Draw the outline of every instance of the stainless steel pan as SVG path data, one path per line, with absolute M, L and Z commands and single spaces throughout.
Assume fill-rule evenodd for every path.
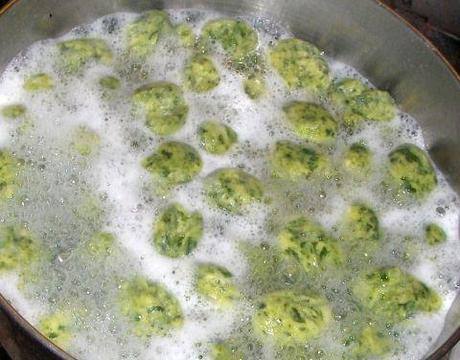
M 140 11 L 153 8 L 182 8 L 189 7 L 219 10 L 231 14 L 253 13 L 277 18 L 294 32 L 296 36 L 313 42 L 333 57 L 356 67 L 377 86 L 390 91 L 404 110 L 414 116 L 422 126 L 430 153 L 456 190 L 460 192 L 460 78 L 431 44 L 393 12 L 373 0 L 185 0 L 16 0 L 0 11 L 0 70 L 20 51 L 35 41 L 63 34 L 78 24 L 90 22 L 101 16 L 118 11 Z M 15 359 L 72 359 L 69 355 L 54 346 L 33 329 L 0 295 L 0 340 Z M 441 359 L 460 340 L 460 297 L 450 311 L 442 334 L 426 359 Z M 459 359 L 458 354 L 450 359 Z

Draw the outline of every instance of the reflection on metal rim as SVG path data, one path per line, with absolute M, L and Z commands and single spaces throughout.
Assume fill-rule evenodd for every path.
M 21 316 L 7 300 L 0 294 L 0 309 L 4 312 L 7 317 L 17 324 L 34 340 L 55 357 L 65 360 L 76 360 L 70 354 L 60 348 L 50 341 Z M 452 75 L 460 82 L 460 75 L 448 61 L 442 53 L 435 47 L 431 41 L 409 22 L 388 6 L 377 0 L 372 0 L 376 2 L 388 12 L 394 16 L 407 27 L 411 29 L 418 37 L 422 39 L 425 43 L 442 61 L 449 70 Z M 449 338 L 437 349 L 425 360 L 441 360 L 460 340 L 460 325 Z M 12 8 L 12 7 L 21 0 L 11 0 L 0 8 L 0 16 Z
M 50 341 L 44 336 L 26 320 L 22 317 L 6 299 L 0 294 L 0 308 L 5 314 L 7 318 L 12 320 L 14 323 L 19 325 L 28 335 L 45 349 L 46 349 L 57 358 L 65 360 L 74 360 L 76 359 Z

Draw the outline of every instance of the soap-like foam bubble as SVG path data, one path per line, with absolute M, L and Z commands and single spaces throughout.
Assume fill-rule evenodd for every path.
M 214 262 L 226 267 L 234 274 L 237 284 L 244 287 L 251 269 L 240 249 L 241 242 L 276 244 L 276 232 L 267 228 L 268 221 L 278 228 L 293 216 L 308 215 L 339 238 L 339 224 L 348 206 L 355 202 L 364 202 L 372 206 L 379 216 L 385 244 L 374 265 L 398 264 L 438 291 L 444 300 L 442 310 L 434 315 L 420 315 L 410 324 L 398 328 L 404 355 L 395 352 L 394 359 L 420 359 L 441 331 L 444 318 L 456 294 L 459 270 L 458 231 L 459 209 L 457 196 L 438 170 L 439 186 L 423 204 L 401 206 L 386 198 L 379 189 L 388 153 L 398 145 L 409 142 L 424 148 L 422 133 L 416 121 L 407 114 L 399 113 L 392 123 L 370 124 L 352 134 L 341 132 L 334 146 L 319 150 L 328 154 L 339 169 L 343 152 L 354 142 L 363 142 L 373 153 L 374 173 L 365 181 L 338 177 L 327 181 L 317 180 L 280 191 L 270 178 L 267 168 L 268 156 L 275 142 L 281 140 L 299 141 L 283 120 L 282 106 L 291 100 L 318 101 L 304 92 L 287 90 L 281 78 L 268 65 L 265 74 L 268 93 L 255 102 L 243 93 L 244 76 L 229 68 L 223 53 L 219 52 L 213 57 L 221 78 L 219 86 L 207 94 L 183 93 L 189 108 L 186 125 L 168 139 L 186 142 L 198 150 L 203 161 L 203 169 L 194 181 L 179 186 L 166 196 L 159 196 L 152 192 L 150 176 L 140 162 L 166 139 L 152 134 L 144 125 L 144 120 L 133 112 L 130 96 L 136 88 L 157 80 L 183 84 L 183 67 L 192 50 L 183 49 L 173 33 L 161 38 L 154 53 L 138 68 L 125 60 L 125 27 L 138 16 L 127 12 L 105 16 L 89 25 L 81 26 L 60 38 L 36 43 L 12 61 L 0 78 L 0 107 L 10 103 L 25 103 L 28 109 L 24 119 L 0 121 L 0 146 L 11 148 L 31 166 L 24 174 L 21 204 L 1 211 L 2 223 L 26 222 L 50 249 L 52 261 L 39 269 L 44 278 L 24 293 L 17 289 L 18 279 L 14 276 L 0 277 L 0 290 L 28 320 L 35 324 L 42 314 L 60 308 L 78 308 L 81 325 L 69 350 L 80 358 L 192 359 L 208 356 L 208 343 L 227 339 L 248 324 L 253 310 L 249 299 L 244 299 L 232 308 L 223 310 L 215 308 L 198 296 L 194 290 L 194 268 L 198 262 Z M 120 314 L 116 300 L 119 281 L 138 273 L 163 284 L 179 300 L 185 315 L 185 326 L 165 337 L 153 337 L 146 342 L 131 335 L 129 325 Z M 201 185 L 206 176 L 221 167 L 241 167 L 267 184 L 267 196 L 273 200 L 271 205 L 256 205 L 244 216 L 231 215 L 209 207 Z M 204 220 L 204 235 L 195 251 L 185 258 L 170 259 L 160 255 L 154 250 L 152 239 L 153 222 L 163 208 L 173 202 L 179 202 L 187 209 L 200 211 Z M 114 66 L 92 64 L 84 73 L 72 77 L 63 74 L 56 62 L 56 42 L 83 36 L 101 38 L 107 42 L 114 53 Z M 218 120 L 230 126 L 238 135 L 238 143 L 224 156 L 209 155 L 201 148 L 197 134 L 198 125 L 207 120 Z M 88 261 L 81 253 L 83 245 L 95 230 L 109 231 L 115 235 L 117 252 L 102 263 Z M 100 136 L 99 150 L 87 161 L 68 151 L 73 129 L 82 125 L 92 129 Z M 292 35 L 272 20 L 247 17 L 258 31 L 260 48 L 262 53 L 279 39 Z M 319 276 L 313 288 L 332 294 L 329 298 L 334 308 L 347 310 L 346 294 L 340 292 L 349 285 L 339 279 Z M 217 13 L 189 10 L 169 11 L 173 23 L 188 22 L 196 35 L 208 20 L 220 17 Z M 337 317 L 323 337 L 308 346 L 330 349 L 331 353 L 343 351 L 340 329 L 349 325 Z M 55 81 L 55 91 L 31 94 L 22 89 L 23 80 L 37 72 L 49 73 Z M 444 228 L 449 239 L 445 245 L 429 249 L 423 241 L 423 227 L 428 222 L 435 222 Z M 373 86 L 350 66 L 328 59 L 333 78 L 355 77 Z M 88 202 L 94 201 L 104 209 L 103 215 L 92 215 L 91 220 L 76 220 L 75 214 Z M 112 94 L 103 93 L 98 84 L 100 77 L 110 75 L 121 78 L 121 88 Z M 264 359 L 273 359 L 274 349 L 267 347 L 260 350 Z M 17 129 L 28 120 L 33 126 L 20 133 Z M 413 251 L 411 261 L 403 260 L 401 253 Z M 324 103 L 332 112 L 336 111 L 330 104 Z M 84 216 L 92 212 L 84 206 Z

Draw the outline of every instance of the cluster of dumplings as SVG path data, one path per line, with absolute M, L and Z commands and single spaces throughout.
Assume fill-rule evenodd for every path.
M 165 34 L 175 33 L 182 45 L 193 52 L 184 67 L 183 87 L 168 81 L 153 82 L 135 89 L 130 99 L 137 114 L 154 136 L 167 138 L 142 160 L 142 167 L 150 174 L 157 196 L 168 197 L 176 187 L 193 181 L 203 169 L 203 160 L 196 148 L 186 143 L 166 139 L 186 125 L 189 106 L 182 91 L 206 93 L 217 87 L 222 80 L 213 53 L 217 48 L 225 53 L 226 66 L 244 77 L 242 89 L 252 102 L 263 98 L 267 92 L 265 74 L 269 66 L 275 71 L 288 89 L 304 91 L 331 104 L 338 111 L 334 114 L 318 102 L 293 100 L 282 107 L 285 124 L 299 141 L 281 140 L 272 145 L 268 164 L 270 176 L 288 184 L 308 181 L 311 177 L 329 179 L 336 174 L 332 160 L 321 148 L 333 145 L 340 132 L 358 130 L 363 124 L 392 121 L 398 113 L 395 102 L 387 92 L 369 87 L 357 79 L 332 80 L 328 63 L 321 51 L 308 42 L 294 38 L 278 40 L 265 55 L 259 49 L 257 31 L 244 20 L 219 19 L 206 22 L 198 38 L 186 23 L 174 25 L 163 11 L 148 11 L 126 27 L 126 54 L 140 63 L 154 52 L 158 41 Z M 263 292 L 255 299 L 248 298 L 238 286 L 229 270 L 215 263 L 203 263 L 196 266 L 195 291 L 209 301 L 225 309 L 244 299 L 252 304 L 254 311 L 250 326 L 256 343 L 273 347 L 280 358 L 289 358 L 291 351 L 320 336 L 333 320 L 334 310 L 325 296 L 304 286 L 287 286 Z M 357 249 L 378 249 L 381 236 L 378 214 L 367 203 L 354 203 L 348 209 L 341 225 L 343 246 L 326 229 L 306 216 L 299 216 L 284 223 L 277 236 L 277 248 L 253 247 L 242 251 L 252 260 L 255 273 L 267 262 L 267 253 L 274 251 L 279 266 L 284 263 L 294 273 L 315 276 L 322 272 L 348 265 Z M 351 293 L 365 313 L 377 319 L 373 324 L 360 326 L 355 336 L 346 344 L 347 359 L 360 359 L 369 356 L 382 356 L 390 352 L 394 342 L 377 323 L 398 324 L 421 312 L 436 312 L 441 306 L 440 296 L 416 277 L 397 267 L 375 268 L 352 282 Z M 118 292 L 119 311 L 130 325 L 135 335 L 141 337 L 167 336 L 187 321 L 178 300 L 161 284 L 139 275 L 123 282 Z M 206 175 L 203 185 L 209 207 L 235 217 L 244 216 L 253 205 L 270 206 L 264 180 L 241 168 L 224 166 Z M 426 153 L 416 145 L 404 144 L 390 151 L 382 187 L 393 195 L 423 202 L 437 186 L 436 172 Z M 196 249 L 203 235 L 205 220 L 200 212 L 190 210 L 178 203 L 172 203 L 162 210 L 154 222 L 152 242 L 156 252 L 168 258 L 185 258 Z M 0 238 L 0 274 L 26 268 L 30 264 L 47 258 L 47 252 L 25 225 L 2 227 Z M 83 37 L 58 43 L 59 65 L 68 76 L 76 76 L 94 63 L 111 65 L 113 54 L 108 44 L 100 39 Z M 203 151 L 215 157 L 228 153 L 238 141 L 238 133 L 227 124 L 212 120 L 202 122 L 196 133 Z M 14 201 L 27 163 L 8 150 L 0 149 L 0 198 L 3 202 Z M 73 321 L 64 310 L 41 318 L 37 327 L 52 341 L 65 348 L 72 341 Z M 342 165 L 349 176 L 371 174 L 373 165 L 371 150 L 361 142 L 349 145 L 344 155 Z M 216 360 L 248 359 L 252 350 L 241 345 L 241 339 L 235 337 L 211 344 L 209 355 Z M 90 157 L 100 144 L 99 134 L 81 125 L 73 131 L 70 147 L 82 157 Z M 85 252 L 93 257 L 105 257 L 114 246 L 114 234 L 98 230 L 86 245 Z M 28 92 L 53 91 L 54 79 L 45 73 L 38 73 L 25 80 L 23 87 Z M 25 104 L 13 103 L 0 108 L 2 118 L 13 120 L 26 118 L 28 110 Z M 439 225 L 431 223 L 426 226 L 426 242 L 435 246 L 446 241 L 446 233 Z M 99 85 L 108 93 L 119 89 L 121 80 L 114 75 L 99 78 Z

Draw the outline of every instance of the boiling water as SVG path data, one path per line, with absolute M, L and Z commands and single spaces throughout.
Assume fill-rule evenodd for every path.
M 52 252 L 51 262 L 36 266 L 37 279 L 23 281 L 18 273 L 0 277 L 0 290 L 33 325 L 40 317 L 58 309 L 70 309 L 78 316 L 79 327 L 69 351 L 78 358 L 200 359 L 209 357 L 208 344 L 244 332 L 251 338 L 248 325 L 253 311 L 250 288 L 248 298 L 230 309 L 220 310 L 199 299 L 193 288 L 193 268 L 198 261 L 214 261 L 226 267 L 235 275 L 237 284 L 246 284 L 250 265 L 238 246 L 242 242 L 276 244 L 276 230 L 292 214 L 307 214 L 338 236 L 337 226 L 348 206 L 357 200 L 372 204 L 378 214 L 383 232 L 383 248 L 377 257 L 368 260 L 372 266 L 397 265 L 411 272 L 440 293 L 443 299 L 443 309 L 435 315 L 421 315 L 397 328 L 400 346 L 392 353 L 395 359 L 420 359 L 436 339 L 442 328 L 445 316 L 457 292 L 460 259 L 458 232 L 459 209 L 457 196 L 438 171 L 439 185 L 424 204 L 399 204 L 379 190 L 388 153 L 399 144 L 410 142 L 425 148 L 421 130 L 415 120 L 401 111 L 391 123 L 368 125 L 353 134 L 342 133 L 334 146 L 325 150 L 338 162 L 347 146 L 357 141 L 365 143 L 374 154 L 375 171 L 366 183 L 339 178 L 328 181 L 311 181 L 307 187 L 280 192 L 267 187 L 267 196 L 274 199 L 271 205 L 255 205 L 246 216 L 233 216 L 208 207 L 202 189 L 202 181 L 207 174 L 220 167 L 240 167 L 270 183 L 267 160 L 272 145 L 279 140 L 298 140 L 283 120 L 282 106 L 290 100 L 310 100 L 304 92 L 287 90 L 279 76 L 268 68 L 266 76 L 268 93 L 257 101 L 250 100 L 242 90 L 243 76 L 228 68 L 221 53 L 215 58 L 221 78 L 220 86 L 206 94 L 184 93 L 190 108 L 186 125 L 170 138 L 188 143 L 200 151 L 204 166 L 199 176 L 194 181 L 178 187 L 166 196 L 157 196 L 150 185 L 151 178 L 140 162 L 165 139 L 154 135 L 144 126 L 144 120 L 132 111 L 131 93 L 141 85 L 161 80 L 182 84 L 184 63 L 190 54 L 174 36 L 162 37 L 154 53 L 140 69 L 133 69 L 124 58 L 126 25 L 136 19 L 136 14 L 118 13 L 77 28 L 60 38 L 37 42 L 12 60 L 0 79 L 0 107 L 12 103 L 25 103 L 28 109 L 25 121 L 34 125 L 23 130 L 19 121 L 0 119 L 0 147 L 10 149 L 27 162 L 21 191 L 16 198 L 21 200 L 1 208 L 1 223 L 25 222 Z M 118 312 L 116 301 L 120 279 L 139 273 L 164 285 L 180 300 L 185 316 L 184 326 L 167 337 L 154 337 L 145 342 L 130 334 L 130 325 Z M 181 202 L 187 208 L 201 211 L 204 219 L 204 235 L 195 251 L 185 258 L 170 259 L 156 253 L 152 244 L 152 223 L 167 203 Z M 57 64 L 56 42 L 84 36 L 105 39 L 114 52 L 114 66 L 93 65 L 76 77 L 63 74 Z M 201 150 L 196 130 L 200 122 L 211 119 L 220 120 L 233 128 L 238 134 L 238 144 L 225 156 L 212 156 Z M 337 358 L 343 349 L 341 344 L 351 324 L 337 313 L 330 328 L 321 339 L 311 343 L 311 358 Z M 93 263 L 82 256 L 81 246 L 96 229 L 114 233 L 117 239 L 116 250 L 107 260 Z M 84 161 L 67 150 L 71 133 L 77 125 L 85 125 L 97 132 L 101 139 L 100 151 L 92 158 Z M 343 279 L 311 279 L 311 286 L 326 294 L 335 308 L 347 313 L 346 297 L 347 279 L 353 278 L 355 269 L 350 269 L 350 274 Z M 258 31 L 260 48 L 264 51 L 279 39 L 291 36 L 288 30 L 267 19 L 246 18 Z M 192 11 L 171 11 L 172 23 L 187 22 L 197 35 L 204 23 L 220 15 L 215 13 Z M 23 80 L 34 73 L 48 73 L 55 79 L 55 91 L 31 94 L 22 89 Z M 448 236 L 447 243 L 432 249 L 423 243 L 423 228 L 427 222 L 436 222 L 444 228 Z M 355 70 L 347 65 L 328 59 L 333 78 L 356 77 L 373 86 Z M 121 77 L 121 89 L 108 97 L 100 88 L 97 80 L 103 75 L 115 75 Z M 88 219 L 75 216 L 75 210 L 93 200 L 101 204 L 104 214 Z M 257 348 L 251 358 L 270 358 L 274 356 L 271 348 Z

